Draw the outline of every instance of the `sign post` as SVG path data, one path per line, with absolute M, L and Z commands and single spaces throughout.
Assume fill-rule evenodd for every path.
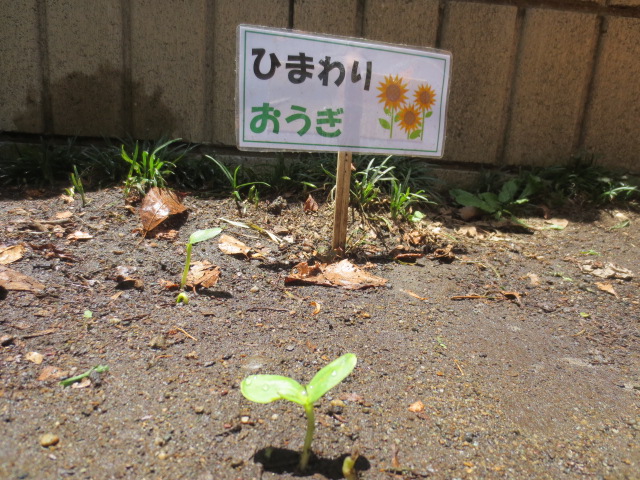
M 344 251 L 346 243 L 348 218 L 348 208 L 350 196 L 350 183 L 352 164 L 352 152 L 338 152 L 337 162 L 336 189 L 333 236 L 332 243 L 332 249 L 336 251 Z
M 422 157 L 441 157 L 444 149 L 446 109 L 448 95 L 451 58 L 450 53 L 439 50 L 412 48 L 351 38 L 317 35 L 288 30 L 240 25 L 238 31 L 237 87 L 236 98 L 237 145 L 240 150 L 313 151 L 338 152 L 336 203 L 334 220 L 333 249 L 345 248 L 352 152 L 364 154 L 383 154 Z

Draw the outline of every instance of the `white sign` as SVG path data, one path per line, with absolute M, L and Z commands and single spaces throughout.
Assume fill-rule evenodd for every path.
M 237 144 L 241 150 L 343 151 L 419 156 L 439 157 L 443 154 L 451 56 L 448 52 L 404 47 L 349 38 L 312 35 L 295 31 L 240 25 L 238 29 L 237 110 Z

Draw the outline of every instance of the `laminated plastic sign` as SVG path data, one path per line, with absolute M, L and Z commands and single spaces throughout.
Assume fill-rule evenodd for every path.
M 451 53 L 438 50 L 411 48 L 350 38 L 314 35 L 296 31 L 241 25 L 238 29 L 237 105 L 237 145 L 242 150 L 344 151 L 366 153 L 383 153 L 412 156 L 442 157 L 444 147 L 446 112 L 451 64 Z

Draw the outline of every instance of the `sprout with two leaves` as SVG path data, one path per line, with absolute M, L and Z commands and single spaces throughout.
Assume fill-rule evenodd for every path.
M 303 472 L 307 467 L 311 452 L 310 448 L 312 443 L 315 425 L 314 403 L 320 399 L 323 395 L 349 375 L 357 364 L 356 354 L 347 353 L 332 362 L 320 370 L 307 385 L 303 386 L 292 378 L 276 375 L 252 375 L 244 379 L 241 384 L 241 392 L 248 400 L 258 403 L 269 403 L 282 399 L 288 400 L 303 406 L 307 419 L 307 430 L 302 453 L 300 458 L 299 469 Z
M 217 227 L 212 229 L 199 230 L 192 233 L 186 246 L 186 260 L 180 284 L 180 290 L 182 290 L 186 284 L 187 278 L 191 263 L 192 245 L 208 240 L 218 235 L 222 232 L 221 228 Z M 181 292 L 176 299 L 176 303 L 188 303 L 189 298 L 185 292 Z

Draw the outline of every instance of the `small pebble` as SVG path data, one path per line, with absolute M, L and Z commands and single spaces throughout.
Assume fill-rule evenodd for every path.
M 14 336 L 10 335 L 2 335 L 4 336 L 0 337 L 0 345 L 5 346 L 9 345 L 14 342 L 15 338 Z
M 53 446 L 58 444 L 60 439 L 57 435 L 49 433 L 45 434 L 40 437 L 40 442 L 41 446 L 46 447 Z
M 248 424 L 250 421 L 250 417 L 248 416 L 242 416 L 240 420 L 242 424 Z
M 162 335 L 157 335 L 153 337 L 149 343 L 149 347 L 153 349 L 166 349 L 167 347 L 167 343 L 166 338 Z
M 158 453 L 157 458 L 160 460 L 164 460 L 168 458 L 169 456 L 166 452 L 162 451 Z
M 257 286 L 253 286 L 250 290 L 251 293 L 258 293 L 260 290 L 261 289 Z
M 205 410 L 204 406 L 200 405 L 196 405 L 198 406 L 194 406 L 194 410 L 196 414 L 202 414 L 206 411 Z

